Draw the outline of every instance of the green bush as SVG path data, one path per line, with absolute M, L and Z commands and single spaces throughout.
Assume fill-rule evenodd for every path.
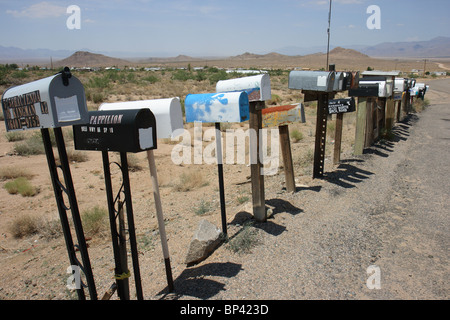
M 31 197 L 37 194 L 37 189 L 33 186 L 31 184 L 27 178 L 23 177 L 20 177 L 12 181 L 6 183 L 4 187 L 10 194 L 16 194 L 18 193 L 25 197 Z
M 149 75 L 145 77 L 142 80 L 146 81 L 152 84 L 157 82 L 161 80 L 156 76 L 154 75 Z
M 221 80 L 227 80 L 229 77 L 225 70 L 217 70 L 219 71 L 212 74 L 209 76 L 209 80 L 211 84 L 214 84 Z
M 195 79 L 195 77 L 191 72 L 184 70 L 176 70 L 172 75 L 171 79 L 173 80 L 186 81 L 191 79 Z
M 296 129 L 292 129 L 294 130 L 291 130 L 290 135 L 291 139 L 295 142 L 298 142 L 302 140 L 303 138 L 303 133 Z

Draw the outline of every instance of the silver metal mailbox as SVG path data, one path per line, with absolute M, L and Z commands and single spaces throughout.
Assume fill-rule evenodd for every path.
M 307 71 L 301 70 L 299 71 L 295 70 L 290 72 L 289 77 L 289 89 L 295 89 L 311 91 L 324 92 L 333 92 L 333 90 L 335 79 L 335 72 L 319 71 Z
M 2 107 L 5 120 L 6 130 L 10 131 L 60 127 L 86 123 L 88 122 L 87 108 L 84 88 L 81 82 L 75 77 L 70 74 L 70 70 L 65 72 L 56 74 L 52 76 L 7 89 L 3 94 L 2 99 Z
M 335 74 L 335 78 L 334 82 L 333 89 L 334 92 L 346 90 L 344 88 L 344 72 L 336 72 Z
M 258 101 L 265 101 L 271 99 L 271 91 L 270 76 L 267 74 L 261 74 L 261 75 L 225 80 L 218 81 L 216 85 L 216 92 L 228 92 L 243 91 L 247 92 L 248 96 L 249 102 Z

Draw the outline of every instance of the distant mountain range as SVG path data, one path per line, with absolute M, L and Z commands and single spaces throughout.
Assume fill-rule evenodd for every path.
M 434 58 L 450 57 L 450 37 L 437 37 L 427 41 L 397 42 L 387 42 L 361 49 L 359 51 L 373 57 L 411 57 Z
M 396 42 L 387 42 L 372 46 L 347 46 L 348 49 L 356 50 L 363 54 L 373 57 L 387 57 L 410 58 L 414 57 L 423 58 L 435 58 L 450 57 L 450 37 L 439 37 L 426 41 Z M 0 63 L 42 63 L 49 64 L 51 59 L 53 63 L 71 56 L 75 52 L 68 50 L 30 49 L 24 49 L 13 47 L 8 47 L 0 46 Z M 246 60 L 261 57 L 269 58 L 266 56 L 271 54 L 274 58 L 283 56 L 303 56 L 317 53 L 318 54 L 326 52 L 326 47 L 299 47 L 291 46 L 273 50 L 273 52 L 266 54 L 261 54 L 245 53 L 241 55 L 229 57 L 235 60 Z M 195 61 L 212 59 L 216 59 L 219 57 L 191 57 L 184 55 L 179 55 L 175 57 L 159 56 L 153 55 L 153 57 L 139 59 L 139 63 L 152 63 L 186 61 Z M 124 62 L 137 61 L 138 56 L 145 57 L 153 54 L 137 53 L 129 53 L 128 58 L 125 53 L 94 52 L 83 48 L 81 52 L 88 51 L 95 54 L 101 54 L 111 59 L 122 58 L 114 64 L 123 65 Z M 329 49 L 334 49 L 337 47 L 332 47 Z M 227 59 L 227 57 L 222 57 L 222 59 Z

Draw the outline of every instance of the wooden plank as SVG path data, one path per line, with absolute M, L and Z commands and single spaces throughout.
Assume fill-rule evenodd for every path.
M 336 116 L 335 137 L 334 153 L 333 160 L 333 164 L 339 164 L 340 160 L 341 150 L 342 132 L 343 124 L 343 119 L 344 113 L 337 113 Z
M 374 140 L 374 136 L 377 135 L 378 129 L 378 111 L 377 107 L 376 102 L 373 98 L 369 98 L 367 104 L 366 126 L 365 137 L 364 148 L 368 148 L 369 147 L 373 144 Z
M 283 164 L 284 168 L 286 188 L 287 192 L 295 192 L 296 189 L 295 184 L 293 165 L 292 158 L 291 147 L 290 142 L 288 125 L 279 126 L 280 141 L 283 160 Z
M 355 136 L 354 153 L 356 155 L 361 155 L 363 154 L 365 138 L 365 134 L 367 123 L 366 124 L 367 111 L 367 107 L 368 97 L 358 97 L 357 111 L 356 124 Z
M 386 104 L 386 108 L 385 127 L 388 132 L 393 129 L 392 128 L 394 124 L 395 114 L 395 105 L 394 101 L 392 97 L 391 97 L 387 99 Z
M 252 191 L 253 213 L 255 220 L 259 222 L 263 222 L 266 221 L 265 199 L 264 188 L 264 177 L 261 173 L 263 167 L 259 156 L 260 152 L 260 130 L 262 126 L 262 115 L 261 111 L 265 105 L 264 101 L 249 102 L 249 110 L 250 114 L 249 118 L 249 128 L 254 130 L 256 135 L 256 159 L 251 160 L 251 177 Z M 251 151 L 251 155 L 255 155 Z
M 304 109 L 302 104 L 297 104 L 293 105 L 286 105 L 266 108 L 262 110 L 262 128 L 273 127 L 281 126 L 300 122 L 305 123 L 305 118 Z
M 167 238 L 163 213 L 161 199 L 159 190 L 159 186 L 156 166 L 154 154 L 153 150 L 147 150 L 147 158 L 149 166 L 150 172 L 151 182 L 152 180 L 153 193 L 155 204 L 158 226 L 165 265 L 167 282 L 169 291 L 171 293 L 174 289 L 173 277 L 172 274 L 170 260 Z

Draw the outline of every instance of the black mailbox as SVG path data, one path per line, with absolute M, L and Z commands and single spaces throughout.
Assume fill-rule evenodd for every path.
M 374 84 L 365 84 L 361 82 L 359 82 L 359 87 L 356 89 L 350 89 L 348 90 L 348 94 L 349 96 L 364 97 L 378 97 L 379 89 L 379 85 L 378 83 Z
M 355 99 L 352 97 L 350 98 L 346 98 L 329 100 L 328 105 L 328 113 L 331 114 L 345 113 L 352 112 L 356 111 L 355 103 Z
M 94 111 L 88 112 L 89 123 L 84 125 L 73 125 L 75 150 L 91 150 L 106 151 L 129 152 L 134 153 L 157 148 L 156 125 L 155 117 L 148 107 L 143 109 L 133 109 L 109 111 Z

